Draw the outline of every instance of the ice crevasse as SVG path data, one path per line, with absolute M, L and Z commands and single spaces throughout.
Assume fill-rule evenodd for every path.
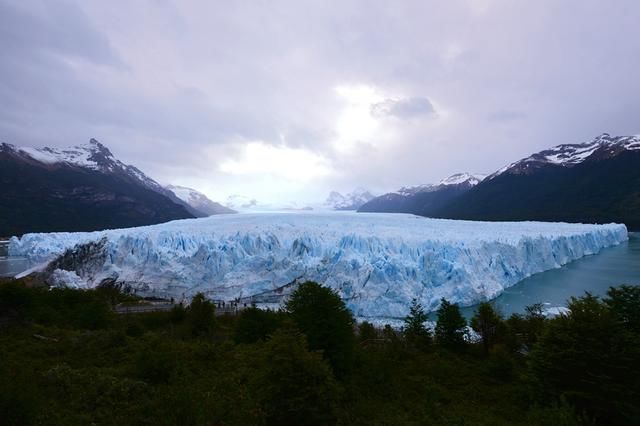
M 416 298 L 429 310 L 436 309 L 441 298 L 466 306 L 496 297 L 506 288 L 533 274 L 561 266 L 586 255 L 596 254 L 603 248 L 621 243 L 628 238 L 626 226 L 618 224 L 594 225 L 535 222 L 479 222 L 432 219 L 403 214 L 351 213 L 266 213 L 256 214 L 225 215 L 175 221 L 160 225 L 85 233 L 26 234 L 20 238 L 12 238 L 9 247 L 10 255 L 26 256 L 33 265 L 58 260 L 49 278 L 53 284 L 89 288 L 97 286 L 106 280 L 128 286 L 143 296 L 188 298 L 201 291 L 211 299 L 278 303 L 301 282 L 312 279 L 337 291 L 358 318 L 399 318 L 405 316 L 412 299 Z M 74 253 L 73 262 L 59 262 L 64 253 Z M 82 252 L 82 245 L 94 248 Z

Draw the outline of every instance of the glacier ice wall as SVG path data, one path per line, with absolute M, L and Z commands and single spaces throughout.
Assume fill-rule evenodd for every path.
M 34 264 L 51 260 L 80 244 L 103 241 L 101 255 L 80 259 L 75 263 L 51 274 L 50 280 L 87 288 L 96 286 L 107 279 L 128 285 L 144 296 L 187 298 L 201 291 L 212 299 L 271 301 L 282 299 L 298 282 L 313 280 L 330 287 L 338 292 L 357 317 L 397 318 L 405 316 L 412 298 L 418 298 L 429 310 L 436 309 L 441 297 L 465 306 L 496 297 L 506 288 L 535 273 L 558 267 L 586 255 L 598 253 L 602 248 L 617 244 L 628 239 L 626 226 L 617 224 L 601 225 L 531 222 L 480 222 L 433 219 L 401 214 L 331 213 L 264 213 L 191 219 L 144 227 L 86 233 L 29 234 L 10 240 L 10 255 L 26 256 Z

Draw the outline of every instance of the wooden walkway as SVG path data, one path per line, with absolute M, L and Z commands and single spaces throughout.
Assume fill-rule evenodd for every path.
M 120 304 L 115 306 L 114 311 L 119 314 L 145 313 L 148 312 L 164 312 L 169 311 L 176 305 L 169 303 L 152 303 L 148 304 L 124 305 Z
M 175 306 L 179 306 L 179 304 L 167 302 L 150 302 L 152 303 L 130 304 L 120 304 L 115 306 L 114 312 L 118 314 L 130 314 L 154 312 L 166 312 L 171 310 Z M 243 310 L 249 307 L 249 305 L 241 304 L 227 303 L 223 304 L 213 303 L 215 307 L 215 316 L 228 315 L 237 315 Z

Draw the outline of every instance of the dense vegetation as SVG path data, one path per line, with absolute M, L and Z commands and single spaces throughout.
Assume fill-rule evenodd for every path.
M 136 302 L 112 289 L 88 291 L 30 288 L 18 281 L 0 284 L 0 417 L 2 424 L 451 424 L 524 424 L 528 425 L 633 424 L 640 423 L 640 288 L 624 286 L 610 290 L 604 299 L 589 295 L 569 300 L 568 314 L 546 320 L 540 305 L 532 305 L 522 314 L 505 319 L 488 303 L 480 305 L 468 329 L 457 307 L 443 299 L 433 331 L 425 325 L 426 316 L 419 303 L 413 302 L 403 330 L 379 329 L 366 322 L 357 325 L 337 295 L 315 283 L 302 284 L 281 312 L 246 309 L 238 316 L 214 316 L 214 305 L 198 295 L 189 307 L 176 306 L 172 311 L 117 315 L 112 308 L 115 304 Z

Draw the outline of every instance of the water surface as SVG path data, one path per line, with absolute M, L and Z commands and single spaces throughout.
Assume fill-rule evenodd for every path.
M 0 256 L 0 277 L 10 277 L 14 276 L 19 273 L 24 271 L 29 268 L 29 261 L 25 258 L 8 257 Z
M 572 262 L 560 268 L 539 273 L 523 280 L 508 289 L 492 302 L 506 317 L 512 313 L 522 313 L 526 306 L 536 303 L 544 303 L 546 307 L 565 306 L 568 299 L 572 296 L 582 296 L 586 290 L 595 295 L 604 295 L 609 287 L 624 284 L 631 284 L 640 285 L 640 233 L 629 233 L 629 242 L 624 242 L 617 246 L 604 249 L 597 255 L 587 256 Z M 464 315 L 468 317 L 473 316 L 474 306 L 462 309 Z

